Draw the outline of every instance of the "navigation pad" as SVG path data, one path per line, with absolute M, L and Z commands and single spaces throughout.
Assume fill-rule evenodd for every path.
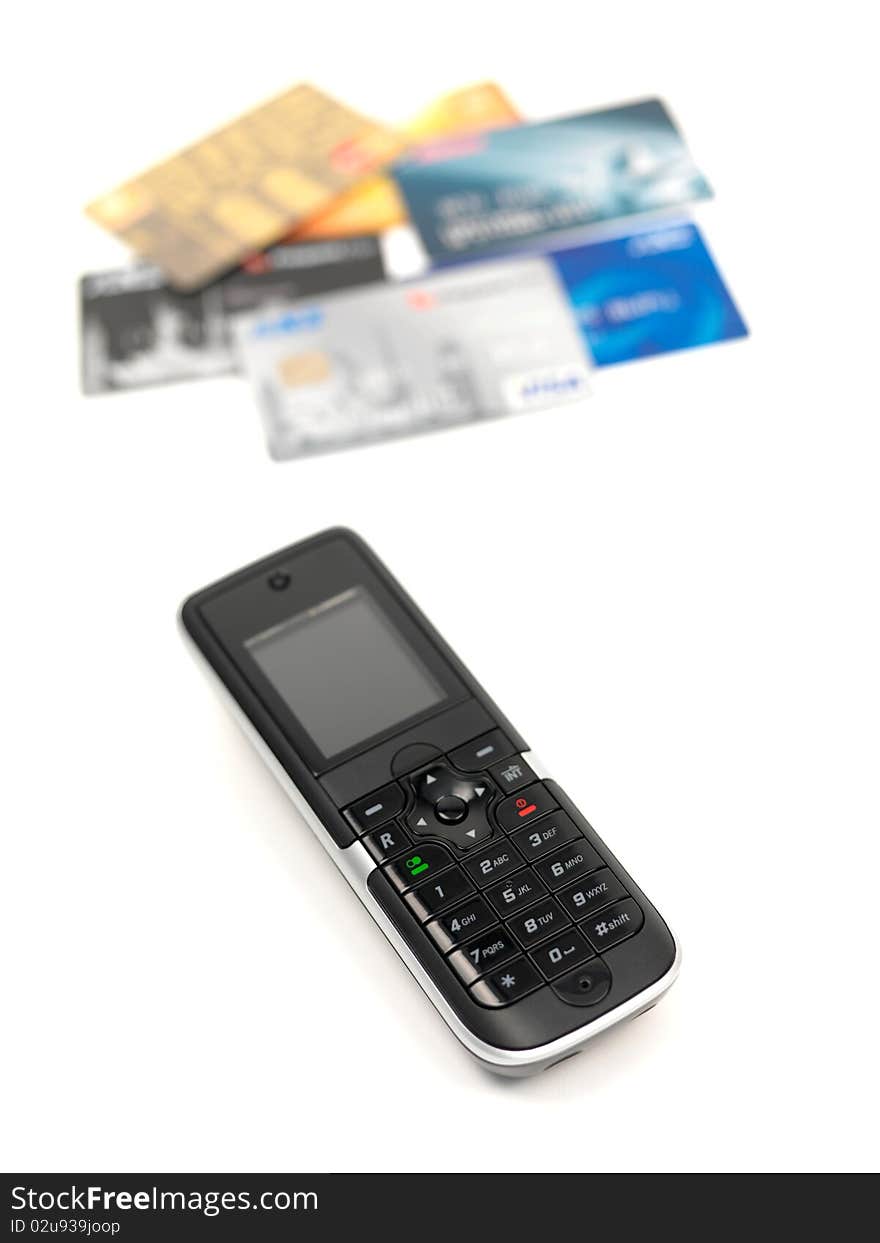
M 490 780 L 482 774 L 476 776 L 461 774 L 446 763 L 436 763 L 407 779 L 414 797 L 414 805 L 405 818 L 407 827 L 413 836 L 440 839 L 464 852 L 493 835 L 493 827 L 488 818 L 488 807 L 496 791 Z

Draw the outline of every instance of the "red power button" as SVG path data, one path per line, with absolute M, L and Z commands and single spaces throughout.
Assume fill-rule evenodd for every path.
M 519 827 L 525 821 L 535 821 L 549 812 L 557 809 L 557 803 L 546 786 L 539 782 L 534 782 L 516 796 L 512 795 L 501 802 L 496 811 L 499 824 L 507 831 L 511 831 Z

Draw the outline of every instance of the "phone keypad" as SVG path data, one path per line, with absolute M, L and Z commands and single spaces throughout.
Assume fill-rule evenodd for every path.
M 495 729 L 355 804 L 346 814 L 361 830 L 363 842 L 473 1001 L 493 1008 L 512 1004 L 546 986 L 571 1005 L 595 1005 L 611 989 L 611 972 L 601 952 L 640 932 L 645 920 L 642 910 L 554 796 L 521 756 L 512 753 L 506 736 Z M 390 805 L 398 809 L 381 827 L 370 822 L 370 816 L 382 816 Z

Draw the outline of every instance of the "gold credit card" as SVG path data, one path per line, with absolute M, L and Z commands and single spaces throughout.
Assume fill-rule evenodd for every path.
M 403 149 L 402 139 L 394 132 L 358 114 L 312 86 L 303 83 L 246 114 L 89 205 L 86 210 L 91 217 L 162 269 L 170 283 L 182 290 L 198 289 L 254 252 L 273 244 L 365 176 L 394 159 Z
M 342 238 L 363 233 L 376 233 L 405 222 L 408 218 L 405 205 L 393 179 L 379 172 L 363 179 L 295 230 L 293 236 L 298 240 L 325 238 Z M 406 126 L 404 132 L 408 142 L 413 143 L 516 124 L 522 119 L 500 87 L 489 82 L 465 87 L 441 97 Z

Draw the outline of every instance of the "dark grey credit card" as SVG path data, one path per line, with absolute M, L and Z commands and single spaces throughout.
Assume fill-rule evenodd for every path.
M 80 335 L 82 388 L 87 395 L 138 389 L 152 385 L 229 373 L 235 369 L 231 323 L 237 315 L 288 304 L 292 300 L 384 281 L 387 275 L 379 239 L 375 235 L 277 245 L 203 290 L 184 295 L 168 287 L 160 270 L 146 263 L 83 276 L 80 281 Z

